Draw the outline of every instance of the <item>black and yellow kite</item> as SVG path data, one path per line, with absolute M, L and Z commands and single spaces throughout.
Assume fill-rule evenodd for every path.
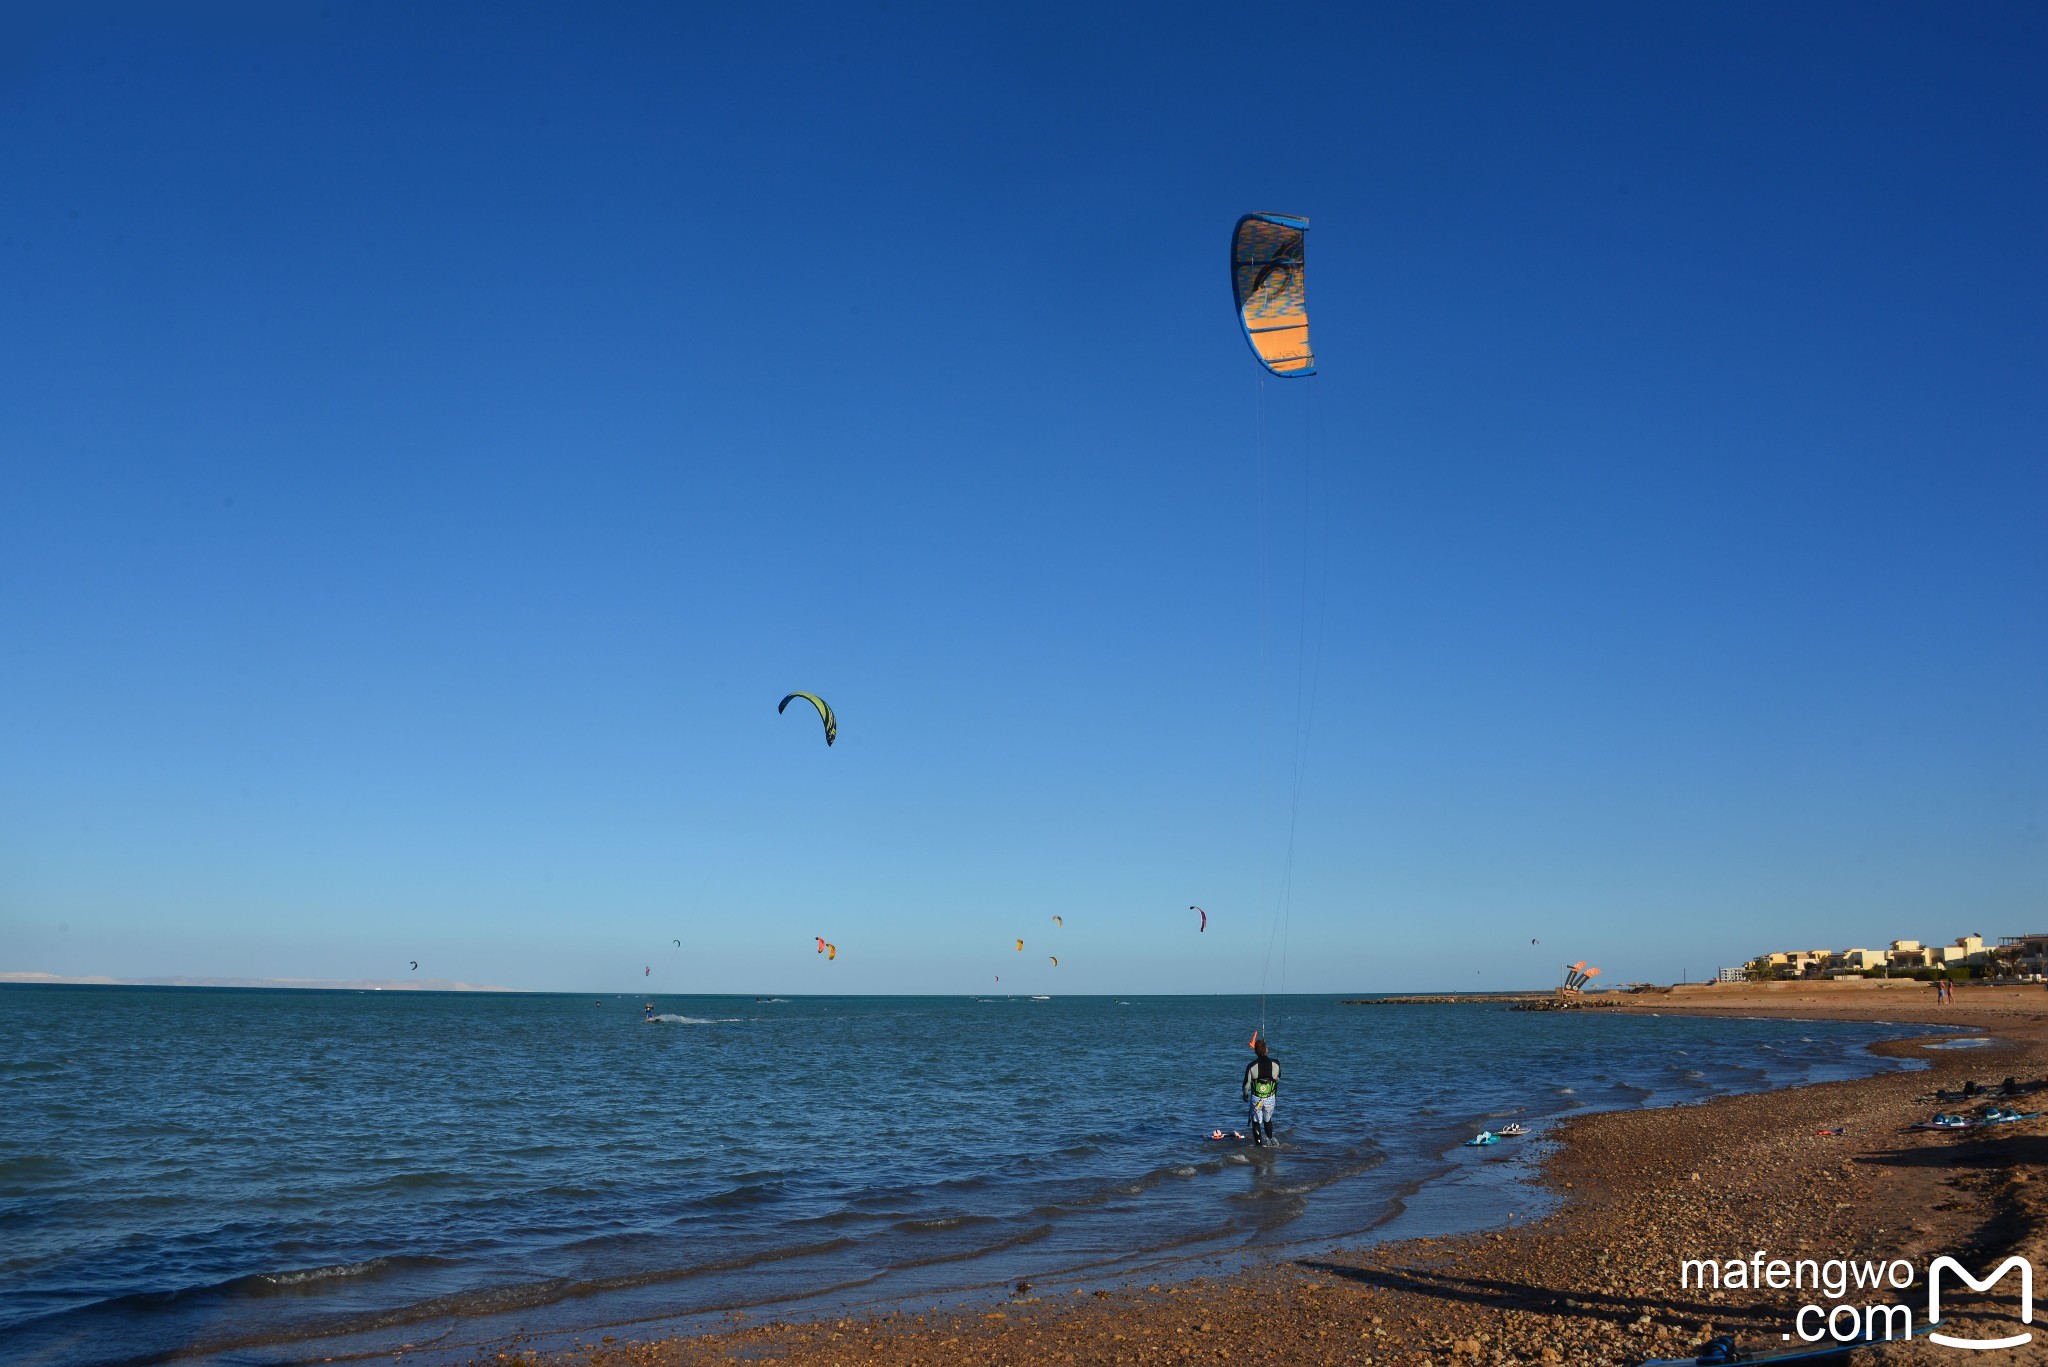
M 821 698 L 810 693 L 796 692 L 785 696 L 778 705 L 779 716 L 791 701 L 801 698 L 810 702 L 818 711 L 824 726 L 826 744 L 830 747 L 836 739 L 836 716 L 830 706 Z

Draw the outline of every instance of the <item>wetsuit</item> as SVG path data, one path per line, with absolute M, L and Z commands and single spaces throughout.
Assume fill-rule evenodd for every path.
M 1273 1143 L 1272 1119 L 1281 1069 L 1277 1059 L 1267 1055 L 1253 1060 L 1246 1068 L 1243 1081 L 1243 1095 L 1248 1107 L 1248 1120 L 1255 1144 Z

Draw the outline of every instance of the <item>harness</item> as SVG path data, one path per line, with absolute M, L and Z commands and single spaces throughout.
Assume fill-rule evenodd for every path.
M 1273 1097 L 1277 1091 L 1277 1062 L 1269 1058 L 1261 1058 L 1254 1061 L 1252 1089 L 1253 1095 L 1261 1099 Z

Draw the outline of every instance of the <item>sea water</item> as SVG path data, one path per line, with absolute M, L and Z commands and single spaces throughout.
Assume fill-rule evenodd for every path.
M 1472 1132 L 1518 1119 L 1533 1131 L 1575 1109 L 1685 1103 L 1732 1091 L 1860 1075 L 1888 1065 L 1860 1047 L 1890 1031 L 1869 1025 L 1507 1011 L 1496 1005 L 1357 1005 L 1319 996 L 1267 1001 L 1267 1031 L 1283 1068 L 1276 1152 L 1211 1142 L 1212 1129 L 1243 1129 L 1240 1081 L 1261 1003 L 1247 998 L 656 998 L 657 1023 L 627 996 L 36 987 L 0 988 L 0 1360 L 60 1366 L 179 1359 L 275 1364 L 408 1346 L 459 1357 L 512 1332 L 647 1337 L 740 1309 L 784 1315 L 1034 1281 L 1099 1286 L 1382 1233 L 1493 1223 L 1539 1199 L 1527 1190 L 1458 1203 L 1456 1192 L 1505 1148 L 1459 1149 Z

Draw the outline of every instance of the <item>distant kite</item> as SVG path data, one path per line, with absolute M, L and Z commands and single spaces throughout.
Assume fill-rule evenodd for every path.
M 1052 966 L 1057 968 L 1059 964 L 1059 959 L 1055 956 L 1049 956 Z
M 836 945 L 828 943 L 826 946 L 826 951 L 828 962 L 836 959 Z
M 1063 918 L 1059 915 L 1053 915 L 1052 918 L 1056 926 L 1063 928 Z
M 1206 912 L 1200 907 L 1191 905 L 1189 909 L 1197 911 L 1201 918 L 1200 924 L 1198 928 L 1198 934 L 1206 931 Z
M 812 703 L 818 712 L 823 723 L 826 742 L 829 748 L 836 739 L 836 716 L 830 706 L 818 696 L 809 693 L 797 692 L 785 696 L 778 705 L 778 715 L 782 714 L 788 703 L 798 698 L 802 698 Z
M 673 943 L 678 950 L 681 946 L 681 941 L 677 938 Z
M 1016 940 L 1015 945 L 1016 951 L 1021 952 L 1024 948 L 1024 942 L 1021 938 Z
M 411 967 L 412 971 L 417 971 L 419 965 L 417 960 L 411 960 Z
M 821 954 L 825 952 L 826 948 L 826 943 L 821 936 L 816 936 L 816 952 Z
M 651 976 L 651 965 L 645 967 L 643 976 Z

